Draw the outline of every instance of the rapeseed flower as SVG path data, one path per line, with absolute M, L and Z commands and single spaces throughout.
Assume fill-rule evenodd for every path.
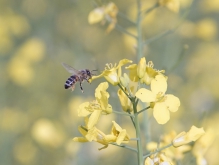
M 165 124 L 170 118 L 170 112 L 168 111 L 175 112 L 178 110 L 178 109 L 180 105 L 180 101 L 176 96 L 169 94 L 164 95 L 167 89 L 167 78 L 160 74 L 161 75 L 157 75 L 151 82 L 151 90 L 150 90 L 143 88 L 139 89 L 136 93 L 135 96 L 143 102 L 151 103 L 150 104 L 150 106 L 153 110 L 153 115 L 156 120 L 159 124 Z

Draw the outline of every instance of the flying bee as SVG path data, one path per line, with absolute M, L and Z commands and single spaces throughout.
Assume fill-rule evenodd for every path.
M 75 85 L 78 81 L 80 83 L 80 87 L 83 94 L 82 82 L 85 80 L 89 83 L 89 79 L 91 79 L 93 74 L 92 75 L 92 71 L 97 71 L 95 70 L 90 71 L 89 69 L 78 70 L 72 67 L 65 63 L 62 63 L 63 67 L 70 73 L 72 74 L 66 81 L 64 86 L 66 90 L 67 89 L 71 88 L 73 92 Z

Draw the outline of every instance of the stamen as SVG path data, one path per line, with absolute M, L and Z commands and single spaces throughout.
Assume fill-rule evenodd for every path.
M 113 64 L 111 63 L 107 63 L 105 67 L 105 70 L 109 70 L 113 68 Z
M 154 66 L 153 62 L 151 61 L 148 62 L 148 67 L 149 67 L 153 68 Z

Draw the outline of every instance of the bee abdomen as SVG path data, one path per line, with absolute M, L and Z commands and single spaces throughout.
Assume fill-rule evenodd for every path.
M 70 76 L 72 77 L 69 77 L 65 83 L 64 87 L 66 88 L 64 89 L 67 89 L 71 87 L 73 84 L 74 86 L 75 80 L 75 76 Z

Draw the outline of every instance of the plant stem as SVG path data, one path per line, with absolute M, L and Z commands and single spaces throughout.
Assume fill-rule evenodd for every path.
M 136 128 L 134 120 L 134 117 L 130 116 L 132 122 L 134 127 Z M 131 116 L 131 112 L 129 111 L 128 112 Z
M 115 143 L 111 143 L 109 144 L 113 145 L 124 148 L 128 149 L 135 152 L 138 152 L 136 149 L 129 146 L 123 145 L 119 145 Z
M 134 119 L 136 131 L 136 138 L 138 139 L 137 142 L 138 158 L 138 165 L 143 165 L 143 156 L 142 143 L 140 133 L 141 129 L 140 131 L 140 124 L 138 116 L 137 107 L 137 105 L 134 98 L 132 100 L 134 113 L 135 117 Z
M 145 16 L 146 15 L 148 14 L 156 8 L 159 7 L 159 3 L 156 3 L 155 5 L 145 11 L 144 12 Z
M 141 0 L 137 0 L 137 22 L 136 20 L 137 24 L 137 61 L 139 61 L 142 57 L 143 56 L 142 49 L 142 44 L 143 46 L 142 39 L 142 29 L 141 24 L 142 20 L 141 5 Z
M 136 131 L 137 144 L 138 156 L 138 165 L 143 165 L 143 155 L 142 142 L 140 132 L 141 134 L 140 125 L 138 114 L 137 108 L 138 100 L 137 102 L 133 96 L 131 99 L 133 105 L 133 109 L 135 117 L 134 119 Z M 137 33 L 137 61 L 139 61 L 143 56 L 142 45 L 143 47 L 142 36 L 142 29 L 141 25 L 142 21 L 141 1 L 142 0 L 137 0 L 137 19 L 136 23 Z
M 129 22 L 133 25 L 136 25 L 136 22 L 134 22 L 128 18 L 125 14 L 119 11 L 118 13 L 118 17 L 119 15 L 122 19 L 123 18 Z
M 137 112 L 137 114 L 139 114 L 146 110 L 150 108 L 150 106 L 147 107 Z
M 158 149 L 155 151 L 148 154 L 144 156 L 144 160 L 145 159 L 148 157 L 161 151 L 172 146 L 172 143 L 169 144 L 163 147 Z
M 127 113 L 116 111 L 111 111 L 114 113 L 121 115 L 129 116 L 133 118 L 134 118 L 134 115 Z
M 121 84 L 118 84 L 119 88 L 124 92 L 129 99 L 130 99 L 129 93 L 128 95 L 124 89 Z
M 121 26 L 117 24 L 116 24 L 115 28 L 120 31 L 134 38 L 138 38 L 136 36 L 125 29 Z

